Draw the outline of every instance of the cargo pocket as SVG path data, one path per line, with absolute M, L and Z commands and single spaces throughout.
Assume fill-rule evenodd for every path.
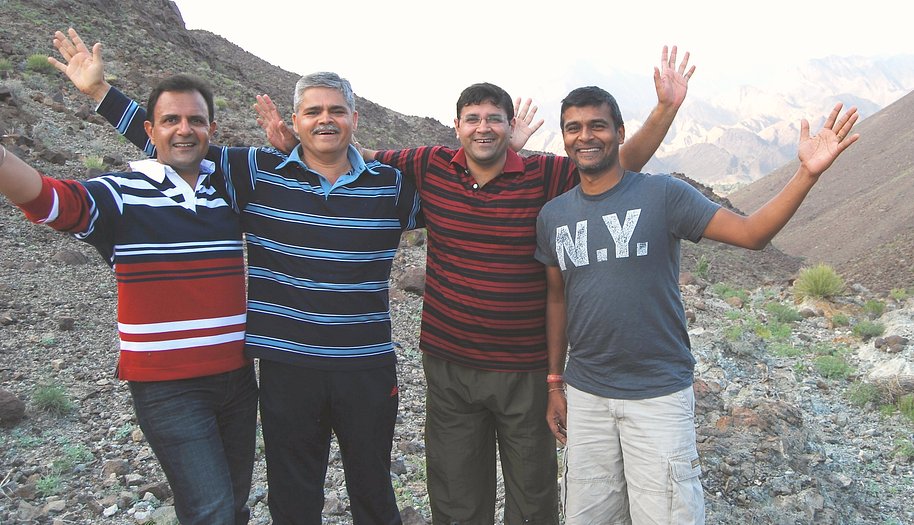
M 701 470 L 699 457 L 693 452 L 687 455 L 670 458 L 671 497 L 670 506 L 671 523 L 686 525 L 704 523 L 704 514 L 703 491 L 700 480 Z

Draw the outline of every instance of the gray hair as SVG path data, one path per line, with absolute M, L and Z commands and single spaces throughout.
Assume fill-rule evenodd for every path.
M 319 87 L 331 88 L 340 91 L 343 95 L 351 112 L 355 112 L 355 101 L 353 92 L 349 81 L 332 72 L 317 72 L 301 77 L 297 83 L 296 82 L 293 104 L 294 111 L 298 111 L 303 95 L 304 91 L 310 88 Z

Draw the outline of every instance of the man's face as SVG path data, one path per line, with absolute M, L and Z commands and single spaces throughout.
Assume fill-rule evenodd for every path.
M 568 107 L 563 114 L 562 132 L 566 154 L 576 165 L 581 174 L 598 174 L 611 168 L 619 162 L 618 155 L 620 145 L 624 139 L 624 127 L 620 126 L 617 130 L 613 121 L 608 103 L 598 106 Z
M 158 161 L 171 167 L 180 175 L 193 177 L 199 174 L 200 163 L 206 155 L 211 136 L 216 128 L 215 122 L 210 122 L 206 102 L 198 91 L 184 92 L 165 91 L 160 95 L 154 109 L 153 121 L 147 121 L 143 124 L 151 141 L 156 147 Z
M 299 136 L 304 152 L 304 157 L 328 158 L 332 160 L 341 155 L 345 156 L 354 131 L 357 127 L 358 113 L 350 110 L 342 93 L 336 89 L 321 87 L 313 87 L 303 91 L 299 107 L 292 116 L 294 130 Z
M 458 138 L 469 159 L 481 165 L 490 165 L 504 160 L 504 156 L 509 146 L 511 136 L 513 132 L 513 121 L 509 121 L 506 111 L 489 102 L 464 106 L 461 110 L 460 115 L 454 122 Z

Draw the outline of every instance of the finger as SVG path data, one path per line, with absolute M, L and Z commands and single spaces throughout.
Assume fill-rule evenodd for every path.
M 689 59 L 691 54 L 687 51 L 684 56 L 683 59 L 682 63 L 680 63 L 678 71 L 681 75 L 685 71 L 688 66 Z M 693 71 L 694 69 L 694 65 L 692 69 Z
M 849 134 L 851 129 L 855 124 L 859 116 L 857 112 L 856 108 L 851 108 L 840 118 L 836 124 L 835 129 L 836 133 L 841 137 L 845 137 Z
M 76 47 L 77 52 L 84 52 L 88 53 L 88 49 L 84 42 L 78 34 L 74 29 L 70 28 L 70 35 L 72 40 Z
M 92 50 L 93 59 L 96 60 L 101 61 L 102 46 L 101 42 L 94 44 Z
M 693 74 L 696 68 L 694 67 L 696 66 L 692 66 L 683 76 L 686 80 L 689 80 Z
M 805 119 L 801 119 L 801 123 L 800 138 L 801 142 L 809 139 L 809 122 Z
M 63 73 L 66 73 L 67 65 L 59 61 L 52 57 L 48 57 L 48 62 L 52 65 L 59 71 Z
M 519 112 L 520 108 L 521 98 L 517 96 L 514 100 L 514 111 L 516 116 Z
M 828 116 L 822 129 L 834 129 L 834 126 L 843 105 L 839 101 L 833 108 Z
M 673 45 L 670 55 L 669 64 L 668 64 L 671 69 L 674 69 L 676 64 L 676 59 L 678 50 L 677 46 Z
M 668 63 L 668 48 L 665 44 L 662 49 L 661 60 L 661 65 L 664 66 Z

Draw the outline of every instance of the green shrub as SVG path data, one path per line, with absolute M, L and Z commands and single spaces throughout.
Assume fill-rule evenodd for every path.
M 73 470 L 76 465 L 92 461 L 94 457 L 88 449 L 82 445 L 66 445 L 61 448 L 62 456 L 54 460 L 52 465 L 55 471 L 59 473 L 67 473 Z
M 713 292 L 724 299 L 727 299 L 733 297 L 738 297 L 745 304 L 750 300 L 746 291 L 734 288 L 724 283 L 717 283 L 712 288 Z
M 221 96 L 218 96 L 214 98 L 214 105 L 215 105 L 217 109 L 223 110 L 227 108 L 229 104 L 227 99 L 226 98 Z
M 852 330 L 853 334 L 864 340 L 867 340 L 873 337 L 881 336 L 885 331 L 885 327 L 883 324 L 865 320 L 855 324 Z
M 875 384 L 862 382 L 863 383 L 855 383 L 848 389 L 847 396 L 850 402 L 857 406 L 862 407 L 870 403 L 878 403 L 883 397 L 881 390 Z
M 774 321 L 769 323 L 768 327 L 771 339 L 778 341 L 783 341 L 788 339 L 792 332 L 790 324 L 781 322 Z
M 805 348 L 800 346 L 796 346 L 790 343 L 782 342 L 781 341 L 770 344 L 769 348 L 772 354 L 782 357 L 797 357 L 805 354 L 806 352 Z
M 36 489 L 39 495 L 45 497 L 57 494 L 60 490 L 62 485 L 60 476 L 56 474 L 51 474 L 40 478 L 36 483 Z
M 871 319 L 875 319 L 879 317 L 885 312 L 886 304 L 882 301 L 872 299 L 865 302 L 863 309 L 864 311 Z
M 914 421 L 914 394 L 907 394 L 899 398 L 897 405 L 899 410 L 904 416 L 913 421 Z
M 8 59 L 4 58 L 0 58 L 0 74 L 5 74 L 13 70 L 13 63 Z
M 890 295 L 893 299 L 900 302 L 906 300 L 908 297 L 908 293 L 906 289 L 902 288 L 896 288 L 891 290 Z
M 83 161 L 84 166 L 88 169 L 92 169 L 103 170 L 105 166 L 103 158 L 99 156 L 86 156 Z
M 798 321 L 802 319 L 802 317 L 797 310 L 789 306 L 774 302 L 767 304 L 765 307 L 766 311 L 778 321 L 782 323 L 790 323 Z
M 848 326 L 850 323 L 850 318 L 845 314 L 840 312 L 834 314 L 831 319 L 832 323 L 836 326 Z
M 894 445 L 895 445 L 894 452 L 895 457 L 909 461 L 914 458 L 914 443 L 907 439 L 900 438 L 895 440 Z
M 701 255 L 697 264 L 695 272 L 697 275 L 703 279 L 707 279 L 709 274 L 709 268 L 710 264 L 708 260 L 705 255 Z
M 815 367 L 819 374 L 826 378 L 833 379 L 842 379 L 847 377 L 855 371 L 846 361 L 843 357 L 831 355 L 824 355 L 815 359 Z
M 26 62 L 26 70 L 44 74 L 53 72 L 57 69 L 53 65 L 48 62 L 46 55 L 38 53 L 37 54 L 33 54 L 27 57 Z
M 71 412 L 74 408 L 74 404 L 70 400 L 65 390 L 59 386 L 55 385 L 39 385 L 32 394 L 32 402 L 36 408 L 58 415 L 62 415 Z
M 815 266 L 803 268 L 800 272 L 794 284 L 794 292 L 798 297 L 803 298 L 809 297 L 814 298 L 828 298 L 840 294 L 844 289 L 844 281 L 835 271 L 831 266 L 824 264 L 819 264 Z
M 725 329 L 724 333 L 727 340 L 732 341 L 737 341 L 741 339 L 743 335 L 743 330 L 742 326 L 738 325 L 730 325 Z

